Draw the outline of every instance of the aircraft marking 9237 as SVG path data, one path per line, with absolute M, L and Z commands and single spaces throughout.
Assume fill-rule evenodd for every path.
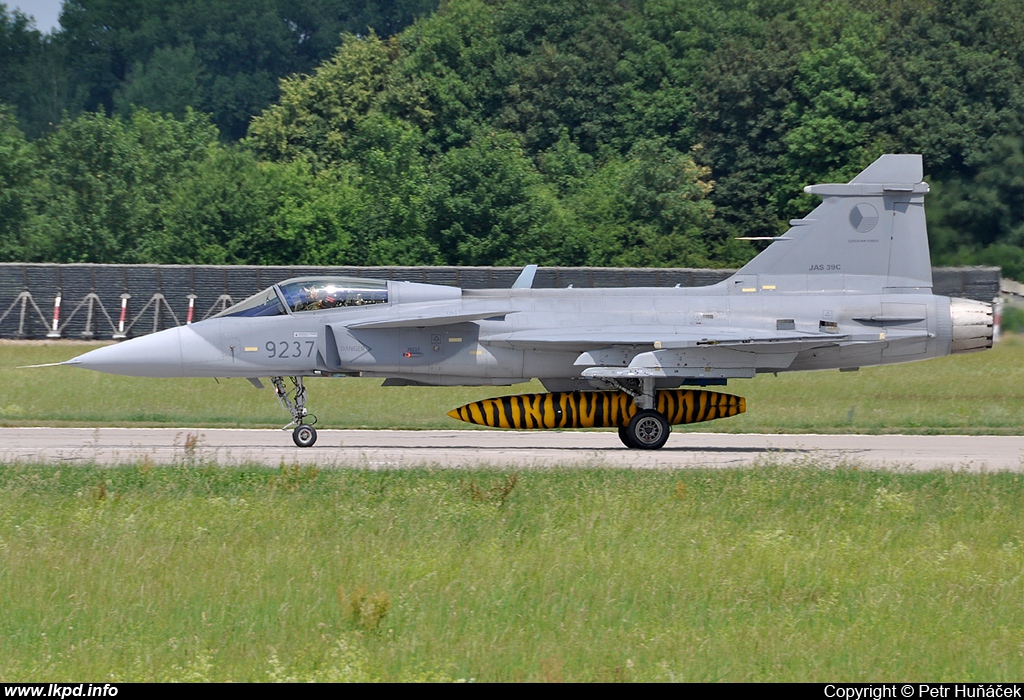
M 267 376 L 290 416 L 295 444 L 308 447 L 316 441 L 315 418 L 307 412 L 303 377 L 381 377 L 386 385 L 507 385 L 537 378 L 549 393 L 487 399 L 450 410 L 451 417 L 485 426 L 535 429 L 613 426 L 630 449 L 657 449 L 664 445 L 672 425 L 722 418 L 746 411 L 743 398 L 707 389 L 765 372 L 841 369 L 920 360 L 992 347 L 992 306 L 979 302 L 933 295 L 924 207 L 925 185 L 920 155 L 888 154 L 877 160 L 848 183 L 812 185 L 804 189 L 824 200 L 728 280 L 703 288 L 532 289 L 536 266 L 527 266 L 511 289 L 467 290 L 447 286 L 340 277 L 310 277 L 285 280 L 206 320 L 94 350 L 61 364 L 118 374 L 152 377 L 240 377 L 259 387 Z

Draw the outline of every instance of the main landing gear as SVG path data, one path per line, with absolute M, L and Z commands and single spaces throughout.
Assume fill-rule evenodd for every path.
M 282 406 L 292 416 L 292 422 L 285 426 L 284 430 L 294 427 L 292 434 L 293 441 L 299 447 L 309 447 L 316 443 L 317 437 L 317 432 L 313 426 L 317 421 L 316 416 L 308 413 L 305 407 L 306 399 L 306 393 L 301 376 L 288 377 L 293 387 L 288 390 L 283 377 L 272 377 L 271 380 L 277 397 Z
M 644 378 L 630 382 L 628 386 L 615 380 L 609 381 L 617 388 L 632 396 L 639 411 L 634 415 L 627 426 L 618 428 L 619 439 L 627 447 L 633 449 L 655 450 L 664 446 L 670 434 L 670 426 L 664 415 L 655 409 L 655 385 L 654 378 Z
M 670 427 L 664 415 L 652 409 L 646 409 L 638 412 L 631 420 L 628 426 L 619 428 L 619 438 L 628 447 L 635 449 L 641 449 L 652 450 L 661 448 L 667 440 L 670 432 Z

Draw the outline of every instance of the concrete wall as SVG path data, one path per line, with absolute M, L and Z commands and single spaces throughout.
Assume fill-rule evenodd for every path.
M 451 285 L 466 288 L 509 288 L 521 271 L 520 267 L 397 267 L 187 266 L 0 263 L 0 338 L 46 338 L 49 333 L 57 337 L 110 339 L 118 333 L 122 295 L 128 295 L 124 328 L 127 338 L 186 323 L 189 311 L 189 296 L 194 295 L 193 320 L 200 320 L 275 283 L 291 277 L 328 274 Z M 561 287 L 698 286 L 710 285 L 728 277 L 733 271 L 677 268 L 555 268 L 540 268 L 535 279 L 534 287 L 549 288 Z M 1000 293 L 1000 268 L 934 268 L 934 293 L 990 301 Z M 59 294 L 62 299 L 57 331 L 53 333 L 54 299 Z

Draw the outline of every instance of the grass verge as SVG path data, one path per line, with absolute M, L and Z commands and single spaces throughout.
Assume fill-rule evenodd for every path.
M 1013 681 L 1024 674 L 1024 492 L 1018 474 L 864 472 L 849 464 L 669 472 L 594 469 L 507 471 L 414 469 L 402 471 L 222 468 L 199 463 L 161 469 L 142 463 L 112 469 L 15 465 L 0 466 L 0 678 L 16 680 L 303 680 L 655 681 L 874 681 L 904 677 L 948 681 Z

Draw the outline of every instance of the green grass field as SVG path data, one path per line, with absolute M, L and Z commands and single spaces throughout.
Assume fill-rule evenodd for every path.
M 0 679 L 18 680 L 230 680 L 725 681 L 1020 680 L 1024 672 L 1024 493 L 1020 474 L 905 473 L 869 472 L 845 465 L 661 472 L 593 469 L 521 471 L 226 469 L 196 463 L 160 469 L 143 464 L 111 469 L 8 465 L 0 470 Z
M 989 351 L 902 365 L 868 368 L 852 374 L 835 371 L 770 375 L 732 382 L 726 391 L 747 397 L 748 413 L 733 418 L 678 428 L 684 430 L 740 432 L 864 432 L 1024 434 L 1024 339 L 1012 335 Z M 113 376 L 67 367 L 16 369 L 20 365 L 61 361 L 86 351 L 90 345 L 30 342 L 0 344 L 0 425 L 137 425 L 187 427 L 276 427 L 288 422 L 269 388 L 258 392 L 245 380 L 179 379 L 149 379 Z M 310 409 L 320 417 L 320 428 L 474 428 L 445 416 L 447 411 L 467 402 L 501 394 L 542 391 L 538 383 L 509 387 L 441 388 L 419 387 L 380 387 L 380 379 L 313 379 L 308 382 Z

